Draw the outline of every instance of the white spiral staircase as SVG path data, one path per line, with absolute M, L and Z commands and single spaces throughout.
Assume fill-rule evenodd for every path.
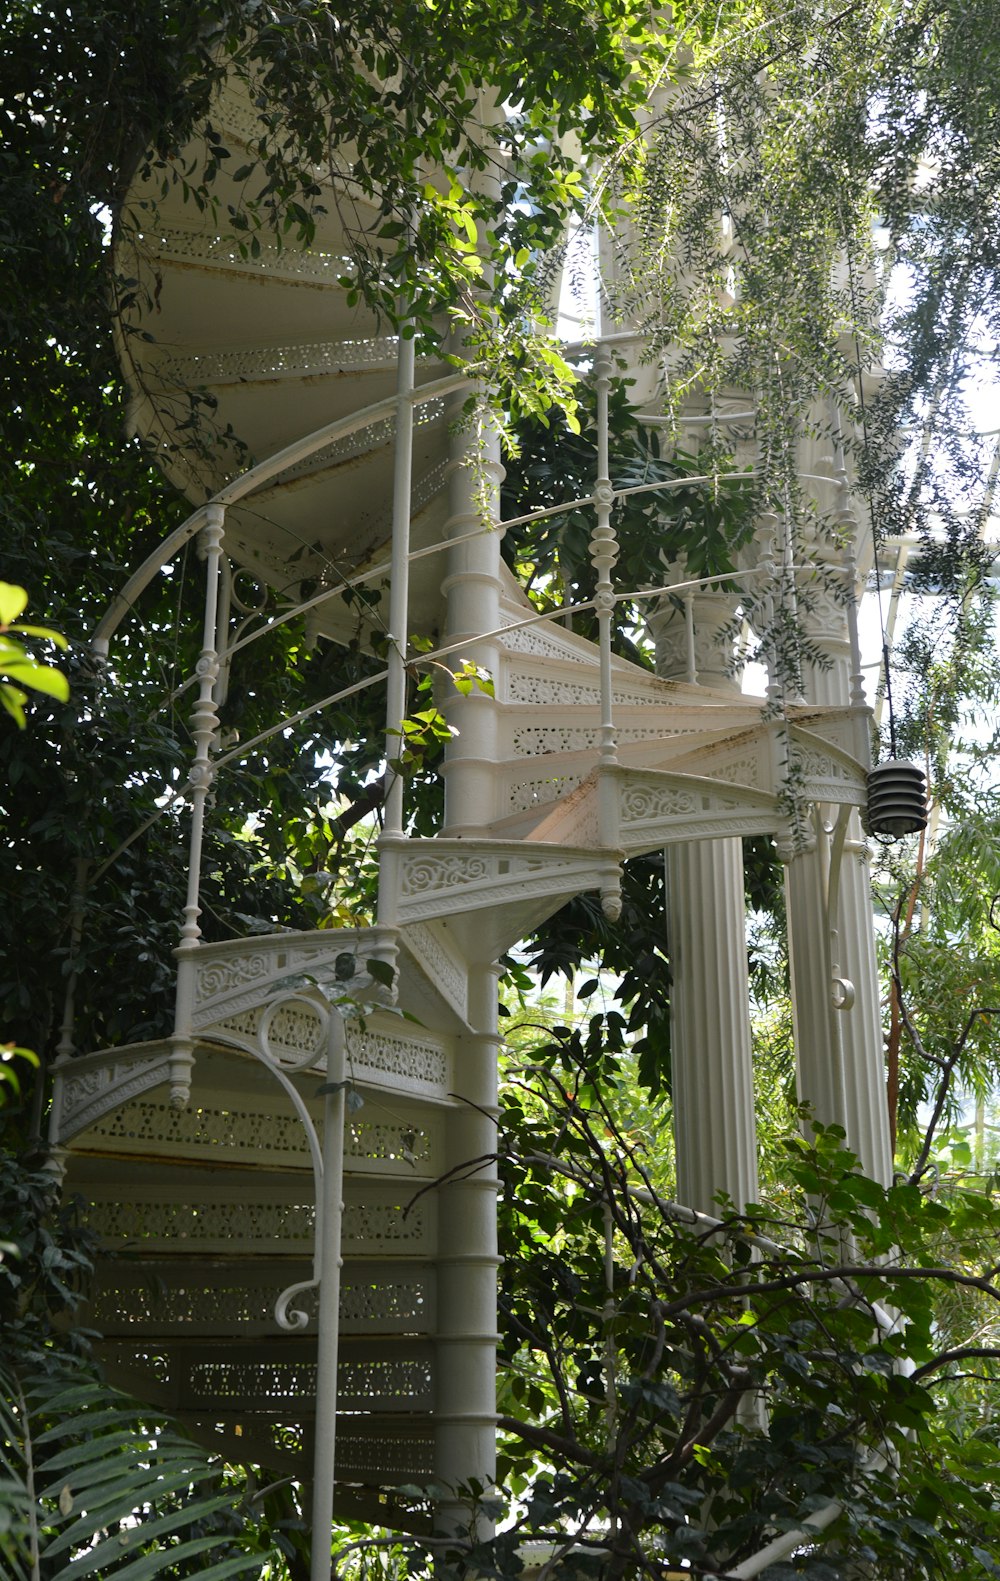
M 483 1030 L 469 1007 L 470 967 L 487 964 L 580 891 L 611 892 L 620 862 L 631 855 L 693 840 L 777 832 L 782 827 L 789 733 L 806 799 L 856 808 L 865 799 L 856 708 L 793 706 L 784 736 L 761 701 L 687 681 L 664 680 L 619 659 L 610 664 L 615 754 L 602 753 L 603 696 L 598 648 L 553 621 L 541 622 L 512 577 L 498 567 L 500 629 L 491 634 L 495 697 L 475 699 L 491 715 L 494 746 L 478 833 L 385 842 L 382 884 L 393 889 L 391 928 L 287 934 L 193 947 L 189 1028 L 195 1055 L 186 1107 L 177 1107 L 176 1049 L 170 1041 L 66 1056 L 58 1067 L 52 1137 L 106 1247 L 92 1315 L 111 1374 L 237 1456 L 304 1472 L 311 1438 L 316 1384 L 315 1327 L 283 1331 L 273 1310 L 280 1291 L 311 1278 L 316 1192 L 307 1132 L 271 1066 L 299 1066 L 290 1080 L 317 1124 L 321 1113 L 323 1000 L 352 995 L 367 1010 L 349 1029 L 348 1078 L 359 1100 L 346 1125 L 337 1455 L 342 1508 L 378 1512 L 378 1490 L 434 1480 L 439 1422 L 489 1421 L 489 1400 L 461 1407 L 451 1396 L 461 1345 L 481 1359 L 492 1341 L 490 1311 L 473 1310 L 488 1282 L 442 1304 L 438 1286 L 452 1291 L 455 1259 L 496 1267 L 491 1249 L 456 1251 L 455 1228 L 477 1190 L 493 1210 L 491 1170 L 463 1169 L 492 1132 L 469 1130 L 475 1094 L 463 1085 L 463 1064 Z M 163 198 L 138 184 L 127 200 L 118 269 L 135 280 L 119 331 L 136 426 L 195 505 L 215 496 L 225 503 L 225 555 L 270 589 L 275 610 L 331 593 L 308 614 L 314 634 L 337 641 L 355 633 L 359 615 L 335 593 L 350 578 L 387 589 L 397 448 L 397 342 L 361 308 L 347 306 L 348 248 L 332 201 L 309 251 L 234 241 L 184 200 L 179 182 Z M 406 629 L 440 641 L 446 626 L 443 556 L 425 552 L 446 539 L 453 444 L 448 422 L 466 387 L 446 362 L 417 361 L 410 522 L 410 585 Z M 230 89 L 212 113 L 237 167 L 254 138 L 256 111 Z M 417 1023 L 386 1008 L 364 965 L 371 956 L 398 962 L 397 1001 Z M 224 166 L 216 187 L 221 212 L 243 201 Z

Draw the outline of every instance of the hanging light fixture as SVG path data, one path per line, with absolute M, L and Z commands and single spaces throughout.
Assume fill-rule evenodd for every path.
M 915 763 L 893 757 L 875 766 L 867 777 L 868 800 L 867 811 L 867 825 L 871 834 L 895 840 L 924 829 L 927 824 L 927 797 L 925 775 Z

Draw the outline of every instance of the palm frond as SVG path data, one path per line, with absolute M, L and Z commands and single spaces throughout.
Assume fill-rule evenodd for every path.
M 245 1517 L 238 1488 L 227 1484 L 225 1467 L 157 1416 L 108 1386 L 87 1363 L 37 1355 L 22 1375 L 9 1366 L 0 1371 L 0 1572 L 11 1581 L 106 1581 L 178 1580 L 197 1575 L 200 1581 L 227 1581 L 231 1577 L 259 1575 L 268 1556 Z

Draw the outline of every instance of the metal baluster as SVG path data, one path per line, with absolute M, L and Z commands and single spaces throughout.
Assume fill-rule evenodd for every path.
M 225 507 L 213 502 L 207 506 L 203 538 L 206 567 L 206 588 L 202 651 L 196 666 L 200 693 L 190 721 L 196 751 L 189 775 L 192 815 L 189 847 L 187 892 L 177 956 L 178 963 L 175 1017 L 170 1064 L 170 1103 L 173 1108 L 184 1108 L 189 1098 L 194 1049 L 192 1030 L 195 978 L 195 958 L 200 937 L 200 882 L 206 806 L 214 775 L 211 755 L 219 724 L 215 692 L 219 672 L 218 623 Z

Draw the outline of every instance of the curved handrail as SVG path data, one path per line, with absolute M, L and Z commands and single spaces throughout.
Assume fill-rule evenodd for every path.
M 117 595 L 97 626 L 91 639 L 91 647 L 103 656 L 107 655 L 110 638 L 157 571 L 167 564 L 174 556 L 204 525 L 207 514 L 207 505 L 201 505 L 190 516 L 151 552 L 132 575 Z
M 238 503 L 276 476 L 338 440 L 395 415 L 399 405 L 399 396 L 394 394 L 325 425 L 282 449 L 236 478 L 199 507 L 152 552 L 127 582 L 98 624 L 91 640 L 98 652 L 106 652 L 108 643 L 121 620 L 154 576 L 203 525 L 207 510 L 213 505 L 227 507 Z M 414 405 L 441 398 L 470 386 L 473 382 L 469 375 L 454 373 L 418 387 L 406 398 Z
M 390 559 L 383 560 L 287 609 L 240 638 L 227 649 L 228 659 L 284 624 L 315 609 L 347 589 L 356 589 L 388 573 L 391 568 Z M 488 522 L 463 537 L 472 538 L 595 505 L 595 496 L 590 495 L 549 507 L 543 507 L 518 517 Z M 613 502 L 637 493 L 675 489 L 718 481 L 711 475 L 662 480 L 612 491 Z M 408 564 L 444 551 L 451 546 L 451 540 L 444 539 L 411 551 L 406 558 Z M 183 695 L 198 681 L 193 675 L 170 692 L 161 707 Z M 549 612 L 550 616 L 569 614 L 591 607 L 588 603 Z M 699 579 L 699 583 L 709 583 L 745 573 L 721 573 L 712 577 Z M 699 585 L 693 582 L 677 584 L 680 589 Z M 616 596 L 619 601 L 624 597 L 639 596 L 634 592 Z

